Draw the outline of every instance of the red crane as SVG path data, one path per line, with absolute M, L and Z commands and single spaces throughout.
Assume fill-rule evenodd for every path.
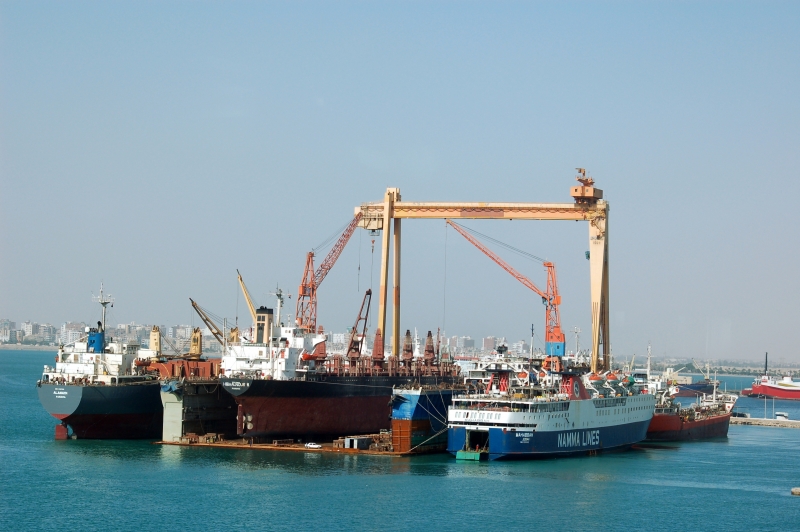
M 299 286 L 296 308 L 296 318 L 298 327 L 314 332 L 317 330 L 317 289 L 337 260 L 357 227 L 363 213 L 359 211 L 344 230 L 320 266 L 314 272 L 314 259 L 315 253 L 312 251 L 307 254 L 306 264 L 302 280 Z
M 467 232 L 465 228 L 449 219 L 445 221 L 471 243 L 520 282 L 540 296 L 546 308 L 545 351 L 547 356 L 563 356 L 565 348 L 565 337 L 561 328 L 559 308 L 561 300 L 558 290 L 555 266 L 552 262 L 543 261 L 543 265 L 547 271 L 547 290 L 543 291 L 539 288 L 528 278 L 516 270 Z

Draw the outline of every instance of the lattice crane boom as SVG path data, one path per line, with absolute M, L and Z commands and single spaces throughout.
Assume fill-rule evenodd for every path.
M 363 213 L 358 212 L 342 233 L 318 268 L 314 271 L 314 252 L 308 252 L 303 277 L 298 289 L 298 296 L 296 306 L 296 318 L 298 327 L 312 331 L 316 331 L 317 325 L 317 289 L 337 261 L 359 224 Z
M 361 211 L 355 215 L 353 219 L 348 225 L 323 261 L 317 269 L 314 276 L 317 287 L 321 284 L 324 279 L 339 257 L 352 236 L 360 221 L 362 216 Z

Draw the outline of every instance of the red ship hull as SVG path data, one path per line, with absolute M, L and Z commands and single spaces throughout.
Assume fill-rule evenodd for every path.
M 795 388 L 789 389 L 776 386 L 771 386 L 759 384 L 754 384 L 751 389 L 742 390 L 742 395 L 749 396 L 754 396 L 771 398 L 795 400 L 800 400 L 800 389 Z
M 645 438 L 649 441 L 671 441 L 694 440 L 723 437 L 727 437 L 731 413 L 710 416 L 703 419 L 691 421 L 682 419 L 678 413 L 670 413 L 668 414 L 655 414 L 652 419 Z
M 415 376 L 343 376 L 319 375 L 300 381 L 273 380 L 225 377 L 220 379 L 223 389 L 232 394 L 238 406 L 237 419 L 237 433 L 244 437 L 266 440 L 288 438 L 320 439 L 372 433 L 391 428 L 392 395 L 394 386 L 416 382 L 423 384 L 434 384 L 454 381 L 455 377 Z
M 391 426 L 391 396 L 387 394 L 378 396 L 346 397 L 240 397 L 236 398 L 244 412 L 251 416 L 252 428 L 247 427 L 246 434 L 272 438 L 302 436 L 308 438 L 333 437 L 358 434 L 376 433 Z

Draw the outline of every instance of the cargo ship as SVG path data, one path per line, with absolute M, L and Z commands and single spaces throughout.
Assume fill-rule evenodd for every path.
M 715 392 L 710 396 L 703 396 L 699 402 L 693 404 L 686 408 L 665 394 L 660 397 L 653 416 L 647 431 L 647 441 L 680 441 L 727 437 L 732 410 L 738 398 L 735 394 L 719 394 Z
M 773 398 L 779 399 L 800 400 L 800 381 L 794 381 L 790 374 L 781 378 L 770 376 L 768 370 L 768 354 L 765 354 L 765 361 L 764 374 L 755 380 L 751 388 L 743 389 L 741 393 L 745 396 Z
M 94 300 L 102 305 L 102 321 L 97 322 L 97 327 L 87 327 L 83 337 L 70 345 L 61 345 L 55 358 L 55 368 L 46 364 L 41 378 L 37 383 L 38 396 L 43 407 L 60 422 L 55 429 L 56 439 L 78 438 L 83 439 L 159 439 L 162 426 L 162 407 L 159 394 L 160 384 L 157 375 L 137 374 L 136 360 L 151 357 L 152 351 L 140 349 L 139 344 L 116 342 L 105 336 L 106 307 L 114 301 L 105 296 L 101 285 L 100 295 Z
M 475 460 L 486 458 L 491 460 L 545 458 L 595 454 L 600 452 L 626 449 L 645 439 L 647 429 L 654 413 L 655 397 L 631 378 L 620 379 L 613 371 L 603 375 L 581 373 L 562 366 L 561 357 L 548 356 L 538 373 L 529 375 L 524 381 L 515 367 L 505 362 L 498 362 L 485 368 L 492 375 L 481 393 L 456 396 L 448 413 L 448 451 L 460 459 Z
M 390 428 L 391 399 L 395 388 L 414 383 L 425 387 L 458 382 L 458 367 L 446 359 L 438 360 L 429 331 L 424 355 L 415 359 L 412 338 L 408 330 L 400 356 L 384 357 L 382 333 L 377 329 L 372 354 L 366 354 L 366 308 L 368 313 L 371 291 L 367 291 L 358 320 L 352 330 L 346 353 L 342 355 L 329 355 L 326 350 L 326 335 L 299 327 L 287 326 L 281 322 L 282 292 L 277 290 L 277 315 L 272 309 L 261 307 L 255 311 L 256 320 L 252 342 L 242 341 L 227 345 L 222 361 L 220 381 L 224 390 L 232 395 L 237 404 L 237 434 L 242 437 L 267 441 L 271 439 L 294 438 L 313 440 L 379 432 Z M 365 325 L 362 333 L 358 332 L 358 323 Z

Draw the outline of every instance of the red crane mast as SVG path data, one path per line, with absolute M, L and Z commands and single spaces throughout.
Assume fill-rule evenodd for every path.
M 296 319 L 298 327 L 306 329 L 313 332 L 317 330 L 317 289 L 339 257 L 358 225 L 363 213 L 358 212 L 342 233 L 319 267 L 314 272 L 314 251 L 308 252 L 303 277 L 298 289 L 298 295 L 296 307 Z

